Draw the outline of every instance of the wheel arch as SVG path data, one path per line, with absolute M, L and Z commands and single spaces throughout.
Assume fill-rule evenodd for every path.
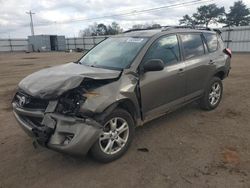
M 99 121 L 103 121 L 106 116 L 108 115 L 117 108 L 121 108 L 127 111 L 131 115 L 133 119 L 135 124 L 137 125 L 139 122 L 137 121 L 141 120 L 140 108 L 136 106 L 132 100 L 128 98 L 123 98 L 113 103 L 107 107 L 105 109 L 102 113 L 98 114 L 95 119 L 97 119 Z
M 212 76 L 220 78 L 222 80 L 226 77 L 226 73 L 225 70 L 221 69 L 217 70 L 215 74 Z
M 121 108 L 129 112 L 131 115 L 135 123 L 136 123 L 138 118 L 141 118 L 140 114 L 140 110 L 136 106 L 130 99 L 126 98 L 127 99 L 123 99 L 119 101 L 118 100 L 118 104 L 117 107 L 120 108 Z

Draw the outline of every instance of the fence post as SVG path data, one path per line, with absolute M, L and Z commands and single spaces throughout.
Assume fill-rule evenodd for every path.
M 11 52 L 13 52 L 13 49 L 10 37 L 9 39 L 9 43 Z
M 69 39 L 67 37 L 67 47 L 68 49 L 66 50 L 70 50 L 69 47 Z
M 75 49 L 76 51 L 76 37 L 74 37 L 74 41 Z
M 83 35 L 83 50 L 85 50 L 85 39 Z
M 233 41 L 230 39 L 231 37 L 231 31 L 232 31 L 234 30 L 230 28 L 230 25 L 226 31 L 228 31 L 227 45 L 227 48 L 229 48 L 230 41 L 231 42 Z
M 96 38 L 97 37 L 93 36 L 93 46 L 97 45 L 96 44 Z

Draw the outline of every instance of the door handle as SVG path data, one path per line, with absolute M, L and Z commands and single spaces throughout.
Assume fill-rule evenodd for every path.
M 214 60 L 210 60 L 209 63 L 211 65 L 212 65 L 216 62 Z
M 180 68 L 179 70 L 178 68 L 178 74 L 182 74 L 184 72 L 184 68 Z

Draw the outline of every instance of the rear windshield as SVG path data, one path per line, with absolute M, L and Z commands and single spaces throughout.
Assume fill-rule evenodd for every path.
M 88 66 L 120 70 L 129 67 L 133 60 L 147 41 L 148 40 L 147 38 L 129 37 L 115 37 L 113 38 L 109 38 L 99 44 L 91 50 L 80 60 L 80 64 L 86 65 Z

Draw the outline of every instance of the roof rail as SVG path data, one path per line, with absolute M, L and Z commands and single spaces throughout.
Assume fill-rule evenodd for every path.
M 126 33 L 136 31 L 151 30 L 158 29 L 162 29 L 162 31 L 164 31 L 171 28 L 188 28 L 193 29 L 193 27 L 191 26 L 162 26 L 158 28 L 149 27 L 147 28 L 142 28 L 130 29 L 123 32 L 124 33 Z
M 150 30 L 158 29 L 162 29 L 160 28 L 154 28 L 148 27 L 150 28 L 145 28 L 131 29 L 127 30 L 122 33 L 126 33 L 136 31 Z
M 202 30 L 213 31 L 219 34 L 223 33 L 218 29 L 215 29 L 207 27 L 197 26 L 195 26 L 194 29 Z
M 182 25 L 170 26 L 172 25 L 168 26 L 161 26 L 161 28 L 150 28 L 152 27 L 146 28 L 130 29 L 126 31 L 122 32 L 125 33 L 136 31 L 151 30 L 157 29 L 161 29 L 161 31 L 166 31 L 170 29 L 192 29 L 201 30 L 214 31 L 218 33 L 219 34 L 221 34 L 221 31 L 218 29 L 214 29 L 207 27 L 202 26 L 198 26 Z
M 196 26 L 182 25 L 179 25 L 175 26 L 162 26 L 162 31 L 165 31 L 171 29 L 188 29 L 186 28 L 191 29 L 202 30 L 213 31 L 218 32 L 216 33 L 221 34 L 221 31 L 218 29 L 213 29 L 208 27 L 200 26 Z
M 193 29 L 194 27 L 193 26 L 185 25 L 179 25 L 173 26 L 170 25 L 166 26 L 162 26 L 162 31 L 165 31 L 171 29 L 181 29 L 181 28 L 185 29 L 190 28 L 188 29 Z

